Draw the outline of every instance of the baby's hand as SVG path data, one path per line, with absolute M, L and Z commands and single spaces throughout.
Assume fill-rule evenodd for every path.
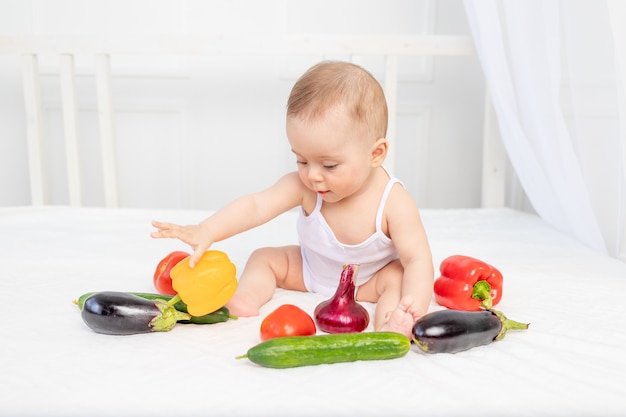
M 406 336 L 410 339 L 412 339 L 412 329 L 415 322 L 420 316 L 419 312 L 414 308 L 412 298 L 409 296 L 404 296 L 395 310 L 387 314 L 384 325 L 382 326 L 380 330 L 385 331 L 392 331 L 404 334 Z
M 212 243 L 209 237 L 205 236 L 203 229 L 198 225 L 191 225 L 183 226 L 171 223 L 152 221 L 152 225 L 159 230 L 150 233 L 152 238 L 176 238 L 189 245 L 194 251 L 189 260 L 190 267 L 193 268 L 202 256 L 205 251 L 210 247 Z

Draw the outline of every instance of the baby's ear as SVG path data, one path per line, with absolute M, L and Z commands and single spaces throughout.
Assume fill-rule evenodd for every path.
M 388 149 L 388 143 L 386 138 L 378 138 L 372 146 L 371 150 L 372 166 L 375 167 L 381 166 L 386 157 Z

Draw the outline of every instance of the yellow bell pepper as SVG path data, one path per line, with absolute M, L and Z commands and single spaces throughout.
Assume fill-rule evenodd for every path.
M 224 306 L 234 293 L 237 287 L 236 268 L 225 252 L 215 250 L 206 251 L 193 269 L 189 265 L 189 257 L 182 260 L 171 270 L 172 287 L 178 294 L 175 298 L 179 297 L 187 305 L 188 311 L 192 316 L 200 316 L 211 313 Z

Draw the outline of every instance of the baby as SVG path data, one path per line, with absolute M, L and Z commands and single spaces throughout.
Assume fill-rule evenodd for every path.
M 388 149 L 386 137 L 388 113 L 382 87 L 368 71 L 352 63 L 327 61 L 313 66 L 296 82 L 288 99 L 286 125 L 288 141 L 297 163 L 297 170 L 285 175 L 269 188 L 237 199 L 197 225 L 184 226 L 154 221 L 153 238 L 177 238 L 193 247 L 190 265 L 194 265 L 212 244 L 260 225 L 293 208 L 301 207 L 297 226 L 299 245 L 261 248 L 252 253 L 240 277 L 237 291 L 227 305 L 232 314 L 243 317 L 258 315 L 260 307 L 270 300 L 276 288 L 315 292 L 331 297 L 336 290 L 344 263 L 360 264 L 357 280 L 356 300 L 376 303 L 373 325 L 375 331 L 396 331 L 410 337 L 414 322 L 427 311 L 432 296 L 434 272 L 430 248 L 417 205 L 400 182 L 383 168 Z

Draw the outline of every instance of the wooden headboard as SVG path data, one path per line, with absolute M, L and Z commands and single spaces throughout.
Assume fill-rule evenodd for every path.
M 472 40 L 465 36 L 422 35 L 384 36 L 297 36 L 289 37 L 221 35 L 210 36 L 174 36 L 131 38 L 105 38 L 45 36 L 0 36 L 0 54 L 21 56 L 23 72 L 23 86 L 26 117 L 31 199 L 33 205 L 46 205 L 42 150 L 43 131 L 39 60 L 41 55 L 57 56 L 60 61 L 61 96 L 70 205 L 79 206 L 83 204 L 79 142 L 77 127 L 79 115 L 76 96 L 75 58 L 82 55 L 94 56 L 97 104 L 104 184 L 104 200 L 107 207 L 115 207 L 119 205 L 115 139 L 115 124 L 111 80 L 111 58 L 117 55 L 174 55 L 178 56 L 227 55 L 299 55 L 322 56 L 336 54 L 349 55 L 352 61 L 359 63 L 359 57 L 374 55 L 384 56 L 384 86 L 389 108 L 389 141 L 395 140 L 398 92 L 398 57 L 409 55 L 459 56 L 474 54 Z M 482 207 L 504 206 L 504 154 L 497 135 L 497 127 L 486 94 L 484 129 L 482 194 Z M 390 154 L 385 164 L 393 169 L 395 159 L 394 146 L 390 146 Z

